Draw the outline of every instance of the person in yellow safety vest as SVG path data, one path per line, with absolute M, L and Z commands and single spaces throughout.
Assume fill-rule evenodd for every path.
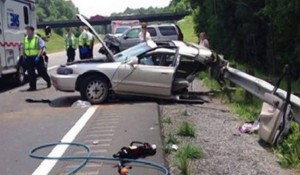
M 29 82 L 29 89 L 26 91 L 35 91 L 36 89 L 36 82 L 37 76 L 35 70 L 36 68 L 38 72 L 38 73 L 47 83 L 47 87 L 50 88 L 51 86 L 51 81 L 44 63 L 43 54 L 45 46 L 45 42 L 39 37 L 34 33 L 34 27 L 30 26 L 28 26 L 24 29 L 26 29 L 26 35 L 24 39 L 23 48 L 24 64 L 28 72 Z
M 81 35 L 80 33 L 79 40 L 79 45 L 78 43 L 79 47 L 80 59 L 88 59 L 90 56 L 90 43 L 91 45 L 88 33 L 84 26 L 81 26 L 80 29 Z
M 73 33 L 72 30 L 72 28 L 67 28 L 67 33 L 64 38 L 65 42 L 65 46 L 68 59 L 67 58 L 67 62 L 73 62 L 75 59 L 76 54 L 75 52 L 77 48 L 77 39 Z
M 88 30 L 87 28 L 87 32 L 89 36 L 90 45 L 89 58 L 93 58 L 93 51 L 95 39 L 93 34 L 89 31 Z

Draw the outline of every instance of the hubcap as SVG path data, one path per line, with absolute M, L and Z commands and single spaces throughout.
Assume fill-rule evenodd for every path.
M 88 84 L 87 89 L 87 95 L 88 99 L 93 100 L 100 100 L 105 94 L 105 87 L 103 83 L 101 81 L 95 80 L 96 81 L 92 81 Z

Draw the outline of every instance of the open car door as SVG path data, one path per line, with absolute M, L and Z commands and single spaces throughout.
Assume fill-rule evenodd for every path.
M 173 51 L 168 53 L 164 52 L 157 52 L 154 50 L 128 61 L 127 63 L 123 63 L 118 69 L 115 82 L 118 82 L 118 85 L 114 87 L 114 92 L 122 94 L 135 94 L 139 95 L 160 96 L 164 96 L 166 97 L 171 95 L 172 86 L 175 72 L 176 68 L 176 64 L 178 52 L 173 50 Z

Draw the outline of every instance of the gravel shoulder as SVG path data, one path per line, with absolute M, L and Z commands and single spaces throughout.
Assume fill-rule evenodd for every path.
M 243 123 L 236 115 L 232 114 L 227 106 L 214 99 L 212 103 L 201 105 L 183 105 L 175 104 L 161 105 L 161 117 L 170 117 L 172 120 L 172 124 L 167 124 L 162 122 L 162 131 L 164 136 L 166 136 L 170 133 L 176 135 L 178 128 L 183 121 L 187 121 L 194 124 L 197 127 L 196 138 L 188 138 L 176 136 L 181 143 L 187 142 L 199 145 L 203 148 L 205 155 L 204 157 L 198 160 L 193 160 L 191 164 L 192 174 L 199 175 L 291 175 L 298 174 L 293 171 L 286 169 L 282 169 L 278 163 L 278 159 L 272 150 L 259 142 L 259 139 L 257 135 L 242 134 L 238 131 L 238 127 Z M 175 175 L 179 175 L 180 171 L 176 167 L 176 161 L 175 152 L 167 156 L 167 158 L 171 167 L 171 173 Z M 194 87 L 200 87 L 204 90 L 203 86 L 201 86 L 201 82 L 197 81 Z M 187 113 L 189 115 L 183 115 L 183 113 Z

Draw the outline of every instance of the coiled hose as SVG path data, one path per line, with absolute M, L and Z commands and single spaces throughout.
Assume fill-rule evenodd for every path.
M 146 165 L 151 168 L 157 169 L 165 175 L 169 175 L 169 170 L 165 167 L 164 166 L 159 164 L 152 161 L 149 161 L 137 159 L 138 160 L 132 159 L 122 159 L 110 157 L 100 156 L 91 156 L 92 153 L 90 149 L 87 145 L 79 143 L 67 143 L 60 142 L 56 143 L 52 143 L 39 146 L 32 149 L 29 154 L 30 157 L 35 159 L 39 159 L 46 160 L 44 159 L 55 160 L 82 160 L 82 163 L 75 168 L 68 172 L 69 175 L 73 175 L 81 169 L 87 164 L 89 160 L 108 161 L 112 161 L 119 162 L 124 161 L 122 162 L 127 162 L 139 164 Z M 70 156 L 54 157 L 50 157 L 42 155 L 37 154 L 36 152 L 43 149 L 56 146 L 58 145 L 65 145 L 81 147 L 87 151 L 87 155 L 85 156 Z

